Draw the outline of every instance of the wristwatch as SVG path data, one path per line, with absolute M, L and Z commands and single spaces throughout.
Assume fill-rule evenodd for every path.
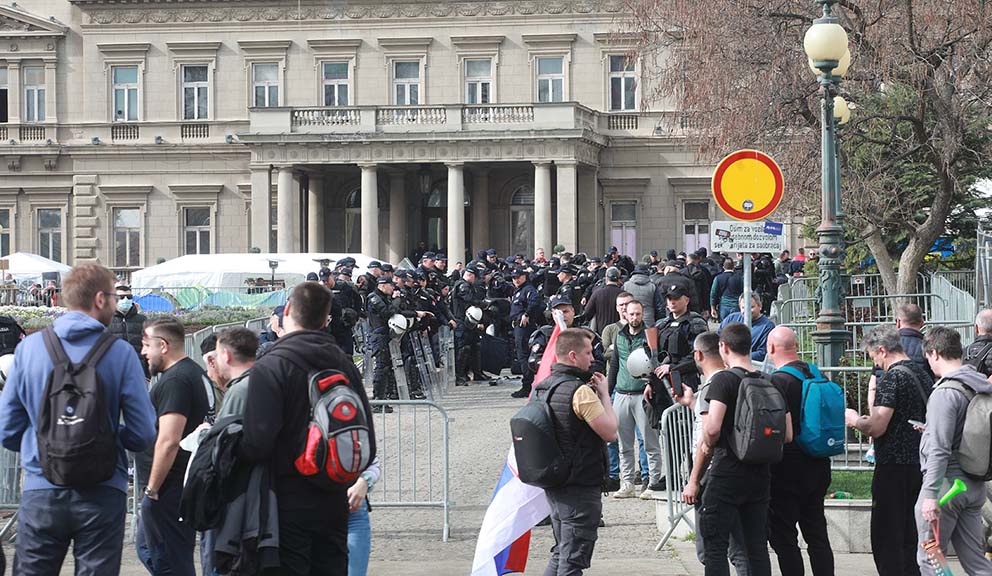
M 149 497 L 154 499 L 158 497 L 159 496 L 159 492 L 158 490 L 154 490 L 147 487 L 146 487 L 144 491 L 144 494 Z

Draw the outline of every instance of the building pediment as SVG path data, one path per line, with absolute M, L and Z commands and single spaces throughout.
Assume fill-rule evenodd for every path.
M 0 37 L 8 38 L 65 36 L 66 27 L 53 18 L 46 18 L 28 12 L 15 4 L 14 6 L 0 5 Z

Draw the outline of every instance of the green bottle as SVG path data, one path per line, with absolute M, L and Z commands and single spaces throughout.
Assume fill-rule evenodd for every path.
M 853 495 L 851 493 L 843 491 L 837 491 L 829 494 L 828 498 L 833 499 L 839 499 L 848 500 L 853 499 Z

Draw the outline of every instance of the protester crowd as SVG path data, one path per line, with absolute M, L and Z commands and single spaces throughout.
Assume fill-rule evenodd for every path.
M 354 259 L 327 262 L 293 290 L 260 336 L 242 327 L 223 330 L 200 347 L 206 371 L 186 354 L 184 327 L 177 318 L 145 318 L 126 286 L 100 265 L 78 265 L 65 279 L 61 296 L 69 311 L 49 328 L 27 337 L 15 331 L 16 358 L 0 396 L 0 443 L 21 454 L 24 478 L 13 574 L 57 574 L 71 543 L 78 574 L 116 574 L 120 569 L 132 453 L 135 483 L 143 490 L 135 548 L 150 574 L 215 574 L 366 574 L 371 538 L 368 499 L 380 475 L 372 413 L 392 411 L 386 402 L 399 396 L 389 344 L 398 343 L 412 398 L 425 395 L 413 359 L 412 334 L 423 334 L 436 350 L 442 325 L 454 331 L 456 386 L 490 380 L 505 366 L 522 376 L 514 397 L 549 403 L 559 449 L 569 456 L 565 477 L 546 487 L 556 544 L 546 574 L 578 574 L 590 564 L 602 516 L 602 497 L 652 499 L 676 486 L 697 510 L 697 548 L 707 574 L 770 574 L 769 543 L 784 574 L 802 574 L 801 531 L 815 576 L 835 571 L 822 504 L 831 480 L 829 457 L 844 447 L 844 424 L 874 439 L 872 544 L 879 574 L 932 573 L 924 544 L 933 539 L 931 521 L 940 517 L 939 546 L 953 545 L 969 574 L 992 574 L 980 514 L 985 492 L 974 445 L 989 447 L 988 426 L 980 439 L 968 424 L 977 402 L 992 395 L 992 310 L 978 315 L 976 343 L 964 351 L 957 331 L 934 326 L 923 335 L 920 310 L 908 304 L 899 309 L 899 327 L 878 326 L 860 343 L 877 366 L 868 416 L 831 401 L 832 385 L 815 366 L 799 360 L 796 334 L 766 317 L 778 286 L 803 270 L 805 254 L 755 257 L 751 301 L 744 296 L 742 264 L 725 255 L 652 253 L 637 263 L 612 248 L 603 258 L 560 252 L 547 259 L 540 248 L 532 260 L 522 255 L 502 259 L 491 249 L 449 274 L 445 254 L 422 252 L 413 270 L 373 261 L 357 276 Z M 692 455 L 665 454 L 659 438 L 660 413 L 677 402 L 695 413 Z M 367 322 L 366 348 L 373 358 L 372 407 L 354 361 L 356 331 Z M 823 385 L 821 408 L 831 413 L 811 425 L 808 389 Z M 534 377 L 551 342 L 557 360 L 549 377 L 535 384 Z M 970 490 L 942 507 L 936 503 L 958 477 Z M 500 354 L 479 354 L 484 338 L 507 343 Z

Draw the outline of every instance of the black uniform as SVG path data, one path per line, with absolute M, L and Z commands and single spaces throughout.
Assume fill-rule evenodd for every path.
M 529 368 L 528 360 L 530 339 L 543 316 L 543 303 L 536 289 L 530 283 L 525 283 L 514 292 L 511 302 L 510 313 L 510 319 L 513 330 L 516 356 L 522 375 L 522 389 L 530 390 L 533 384 L 534 374 Z M 521 317 L 526 314 L 528 318 L 527 326 L 520 326 Z
M 367 309 L 370 326 L 371 351 L 375 359 L 375 364 L 373 380 L 373 399 L 397 398 L 395 376 L 392 370 L 392 363 L 389 348 L 391 333 L 388 323 L 389 318 L 397 314 L 401 314 L 407 317 L 415 317 L 416 313 L 403 309 L 401 298 L 390 298 L 377 289 L 369 294 Z
M 469 321 L 466 316 L 467 309 L 473 306 L 481 308 L 484 304 L 485 290 L 483 286 L 481 295 L 477 287 L 464 280 L 459 280 L 455 285 L 452 291 L 452 314 L 457 324 L 455 329 L 456 371 L 456 384 L 464 385 L 468 379 L 468 374 L 470 367 L 475 375 L 481 377 L 481 363 L 480 350 L 481 334 L 480 325 Z
M 545 325 L 534 331 L 530 338 L 529 345 L 530 351 L 528 359 L 530 369 L 536 374 L 539 367 L 549 340 L 554 328 L 553 325 Z M 601 338 L 591 330 L 589 332 L 593 337 L 592 343 L 593 351 L 593 360 L 589 368 L 589 372 L 606 374 L 606 360 Z

